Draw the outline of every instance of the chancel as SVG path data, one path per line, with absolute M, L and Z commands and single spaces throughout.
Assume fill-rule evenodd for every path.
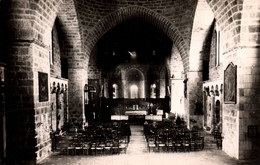
M 257 164 L 260 160 L 260 92 L 260 0 L 227 0 L 223 1 L 201 0 L 43 0 L 0 0 L 0 146 L 0 164 L 114 164 L 213 164 Z

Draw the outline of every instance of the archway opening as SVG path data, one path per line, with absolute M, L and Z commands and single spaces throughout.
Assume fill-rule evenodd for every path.
M 220 123 L 220 102 L 221 101 L 217 100 L 215 106 L 215 118 L 216 124 Z
M 130 98 L 134 98 L 132 99 L 137 98 L 138 98 L 138 86 L 136 85 L 131 85 L 130 88 Z

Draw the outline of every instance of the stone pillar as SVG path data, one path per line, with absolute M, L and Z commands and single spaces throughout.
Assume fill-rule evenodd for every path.
M 254 48 L 249 47 L 247 48 L 243 48 L 238 50 L 238 55 L 239 59 L 237 70 L 237 102 L 234 108 L 235 110 L 232 115 L 235 117 L 237 126 L 236 128 L 238 132 L 235 135 L 239 136 L 238 143 L 237 152 L 238 159 L 254 159 L 259 158 L 260 154 L 259 130 L 260 126 L 260 108 L 259 110 L 260 104 L 260 69 L 259 71 L 260 60 L 259 56 L 260 48 Z M 257 131 L 258 135 L 254 137 L 254 133 L 250 135 L 249 126 L 256 126 L 258 130 Z M 224 150 L 229 150 L 228 145 Z M 229 132 L 225 132 L 230 134 L 229 136 L 233 135 Z M 225 108 L 224 111 L 228 111 Z
M 108 94 L 109 89 L 108 84 L 108 79 L 104 79 L 104 97 L 109 98 L 109 92 Z M 123 91 L 122 90 L 122 92 L 123 92 Z
M 123 98 L 128 98 L 128 94 L 126 84 L 127 86 L 126 82 L 127 81 L 122 79 L 122 88 Z
M 85 69 L 77 68 L 78 69 L 69 68 L 69 82 L 68 86 L 69 100 L 69 121 L 80 128 L 86 122 L 85 119 L 84 96 L 84 92 L 85 78 L 87 75 L 87 73 Z
M 165 79 L 160 79 L 160 83 L 158 84 L 160 84 L 159 89 L 160 87 L 159 94 L 159 98 L 165 98 L 166 94 L 166 84 Z
M 139 83 L 139 88 L 140 86 L 139 91 L 139 95 L 140 93 L 139 98 L 145 98 L 145 81 L 143 80 L 142 79 Z
M 64 113 L 65 123 L 67 124 L 69 121 L 69 110 L 68 107 L 69 109 L 68 104 L 68 91 L 67 84 L 65 84 L 64 97 Z
M 204 117 L 203 122 L 203 127 L 206 127 L 207 126 L 207 122 L 208 118 L 207 117 L 207 102 L 208 92 L 208 88 L 207 90 L 204 86 L 203 95 L 203 113 Z
M 10 52 L 7 65 L 6 82 L 7 86 L 6 97 L 6 107 L 7 113 L 6 117 L 7 135 L 7 157 L 10 164 L 23 161 L 30 163 L 35 163 L 35 161 L 49 155 L 51 151 L 51 146 L 49 133 L 50 131 L 50 126 L 48 122 L 48 118 L 50 114 L 50 107 L 49 83 L 50 75 L 49 52 L 47 47 L 33 42 L 17 41 L 10 48 Z M 41 72 L 47 77 L 39 77 Z M 44 84 L 41 89 L 40 82 Z
M 18 162 L 22 160 L 34 161 L 36 158 L 35 150 L 36 142 L 34 128 L 35 130 L 34 115 L 34 92 L 33 85 L 34 81 L 33 76 L 32 62 L 33 60 L 29 53 L 29 43 L 24 45 L 14 46 L 11 49 L 11 53 L 7 67 L 6 80 L 6 110 L 7 146 L 7 154 L 8 162 Z M 23 66 L 22 72 L 17 72 L 19 68 L 22 68 Z
M 1 106 L 0 113 L 1 113 L 0 118 L 0 124 L 1 122 L 0 131 L 0 150 L 1 148 L 0 155 L 0 159 L 5 160 L 6 158 L 6 121 L 5 99 L 5 67 L 3 66 L 1 66 L 3 64 L 0 64 L 0 106 Z
M 183 79 L 179 79 L 173 78 L 171 80 L 171 112 L 181 116 L 182 118 L 184 115 L 184 86 Z
M 196 106 L 195 107 L 196 100 L 198 103 L 202 103 L 202 98 L 203 94 L 202 85 L 203 84 L 202 79 L 202 72 L 200 71 L 192 71 L 188 72 L 187 91 L 187 105 L 185 105 L 185 119 L 189 129 L 190 127 L 190 119 L 193 119 L 197 121 L 202 123 L 203 117 L 198 115 L 196 115 L 194 114 Z M 202 128 L 202 124 L 197 126 L 200 128 Z

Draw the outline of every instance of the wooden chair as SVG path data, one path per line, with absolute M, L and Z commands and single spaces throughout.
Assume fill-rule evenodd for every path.
M 190 150 L 193 151 L 195 150 L 195 140 L 196 139 L 192 138 L 190 140 Z
M 97 144 L 96 147 L 96 154 L 103 154 L 104 152 L 105 143 L 103 142 L 101 142 Z
M 160 152 L 161 150 L 164 151 L 166 147 L 165 140 L 163 138 L 159 138 L 157 142 L 158 151 Z
M 107 153 L 111 154 L 112 153 L 112 149 L 113 145 L 112 141 L 108 140 L 109 141 L 106 141 L 104 149 L 104 153 L 106 154 Z
M 155 140 L 151 138 L 152 139 L 149 139 L 147 143 L 149 153 L 150 152 L 152 148 L 153 152 L 155 147 L 156 149 L 156 144 Z
M 67 155 L 75 155 L 75 145 L 71 144 L 67 147 Z
M 190 151 L 190 139 L 189 138 L 185 138 L 184 140 L 183 138 L 183 143 L 182 144 L 184 152 L 186 151 Z
M 165 145 L 166 143 L 166 147 L 167 151 L 173 151 L 174 149 L 174 144 L 172 138 L 169 138 L 167 139 Z
M 218 149 L 222 149 L 222 136 L 217 136 L 216 139 L 216 144 Z
M 112 154 L 116 153 L 117 155 L 119 152 L 119 141 L 117 140 L 113 140 L 112 145 L 113 143 L 112 149 L 111 147 L 112 153 Z
M 90 145 L 91 144 L 86 142 L 84 143 L 83 144 L 83 149 L 82 147 L 83 153 L 83 155 L 89 155 Z
M 126 153 L 128 144 L 127 139 L 120 139 L 119 142 L 119 149 L 120 151 L 124 151 L 125 155 Z
M 181 151 L 182 151 L 183 147 L 182 144 L 182 140 L 180 139 L 176 139 L 175 144 L 175 150 L 176 152 Z
M 75 155 L 79 155 L 83 154 L 83 149 L 82 145 L 77 145 L 75 148 Z
M 195 139 L 195 150 L 202 150 L 204 147 L 204 137 L 199 137 Z
M 93 142 L 92 141 L 90 149 L 91 151 L 91 155 L 96 155 L 96 147 L 97 143 Z

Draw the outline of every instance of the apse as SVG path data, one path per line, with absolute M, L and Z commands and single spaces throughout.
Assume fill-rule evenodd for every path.
M 131 19 L 121 24 L 120 24 L 109 31 L 98 41 L 97 45 L 98 49 L 97 58 L 97 62 L 98 66 L 106 70 L 110 70 L 121 64 L 127 64 L 131 63 L 140 64 L 165 64 L 165 59 L 171 55 L 172 45 L 172 40 L 165 34 L 153 25 L 137 19 Z
M 130 85 L 136 85 L 138 90 L 137 93 L 136 98 L 150 98 L 150 85 L 155 82 L 158 87 L 154 92 L 153 98 L 161 96 L 155 93 L 161 88 L 159 82 L 165 86 L 168 83 L 162 82 L 167 80 L 160 80 L 160 72 L 162 67 L 163 69 L 167 65 L 166 60 L 170 57 L 172 49 L 172 40 L 165 34 L 157 28 L 150 24 L 138 19 L 133 18 L 120 24 L 113 28 L 103 35 L 97 43 L 95 53 L 92 58 L 92 61 L 95 60 L 96 68 L 101 72 L 110 75 L 107 80 L 110 85 L 109 89 L 114 90 L 113 84 L 117 84 L 117 90 L 118 94 L 117 97 L 127 98 L 131 98 L 131 94 Z M 165 98 L 165 91 L 161 97 L 161 98 Z M 109 95 L 115 98 L 114 93 Z M 137 76 L 142 79 L 136 80 Z M 149 79 L 152 77 L 153 82 Z M 151 74 L 151 71 L 156 73 Z M 113 91 L 108 92 L 113 93 Z

